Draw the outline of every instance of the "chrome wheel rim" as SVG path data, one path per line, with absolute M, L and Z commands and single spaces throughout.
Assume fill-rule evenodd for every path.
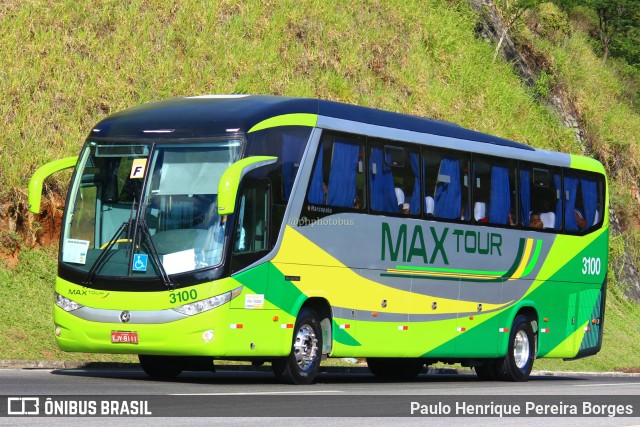
M 513 352 L 514 360 L 516 365 L 519 369 L 523 369 L 527 364 L 529 360 L 530 353 L 530 349 L 528 337 L 524 330 L 519 330 L 514 338 Z
M 297 332 L 293 347 L 295 359 L 300 369 L 305 370 L 309 368 L 313 363 L 317 356 L 318 347 L 317 345 L 318 341 L 313 329 L 310 325 L 305 324 L 305 325 L 300 326 Z

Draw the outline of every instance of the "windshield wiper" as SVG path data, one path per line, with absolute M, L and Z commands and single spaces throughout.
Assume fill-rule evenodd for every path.
M 131 275 L 131 271 L 133 259 L 136 252 L 136 245 L 138 230 L 141 234 L 140 245 L 144 244 L 152 262 L 163 284 L 170 290 L 174 290 L 176 286 L 172 282 L 163 266 L 159 255 L 151 237 L 146 221 L 143 219 L 136 220 L 133 215 L 135 211 L 136 201 L 134 197 L 130 214 L 130 217 L 128 221 L 123 222 L 105 246 L 88 272 L 86 280 L 82 284 L 86 286 L 91 285 L 97 273 L 102 267 L 106 261 L 110 251 L 117 242 L 126 229 L 127 240 L 131 242 L 131 251 L 128 264 L 128 275 Z
M 91 285 L 98 271 L 99 271 L 106 260 L 110 250 L 118 241 L 119 236 L 127 229 L 127 234 L 130 234 L 131 229 L 131 225 L 134 219 L 133 215 L 135 211 L 136 200 L 134 196 L 131 209 L 129 220 L 124 222 L 120 226 L 109 240 L 106 246 L 102 250 L 94 263 L 88 272 L 86 280 L 82 284 L 86 286 Z
M 166 271 L 163 266 L 161 259 L 154 244 L 147 225 L 145 219 L 141 219 L 136 223 L 142 234 L 141 242 L 141 246 L 143 241 L 146 243 L 147 252 L 149 253 L 151 260 L 163 284 L 172 292 L 175 288 L 175 284 L 172 283 Z

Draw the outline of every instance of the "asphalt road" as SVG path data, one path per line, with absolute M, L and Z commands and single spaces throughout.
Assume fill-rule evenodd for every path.
M 348 372 L 321 372 L 316 383 L 308 386 L 280 385 L 269 371 L 229 371 L 184 373 L 174 381 L 165 382 L 149 379 L 140 369 L 74 369 L 54 370 L 0 369 L 0 399 L 4 400 L 11 396 L 38 396 L 42 402 L 49 398 L 60 405 L 69 400 L 97 401 L 98 409 L 104 400 L 125 401 L 130 405 L 127 411 L 133 411 L 131 402 L 148 402 L 144 410 L 153 413 L 135 419 L 136 425 L 242 425 L 258 423 L 262 426 L 301 425 L 391 425 L 423 425 L 428 421 L 430 425 L 536 425 L 619 426 L 640 425 L 640 376 L 594 375 L 579 374 L 533 375 L 527 383 L 482 382 L 472 375 L 420 375 L 414 382 L 381 382 L 366 370 L 356 368 Z M 18 416 L 0 418 L 0 425 L 113 425 L 114 421 L 128 424 L 135 420 L 129 418 L 81 417 L 48 417 Z M 517 408 L 530 417 L 499 417 Z M 592 412 L 600 411 L 599 417 L 585 417 L 585 408 Z M 1 414 L 7 414 L 7 402 L 0 401 Z M 483 412 L 489 415 L 481 417 L 460 417 Z M 632 410 L 632 417 L 618 416 Z M 124 408 L 116 403 L 115 413 Z M 546 411 L 554 417 L 540 417 Z M 573 407 L 579 409 L 577 414 L 570 413 Z

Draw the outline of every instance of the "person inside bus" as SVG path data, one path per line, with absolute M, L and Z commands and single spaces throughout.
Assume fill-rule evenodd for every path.
M 410 211 L 410 204 L 408 203 L 404 203 L 403 202 L 401 211 L 403 215 L 409 215 Z
M 512 226 L 516 226 L 515 215 L 515 213 L 513 209 L 510 209 L 509 213 L 508 214 L 507 225 Z
M 530 216 L 530 222 L 529 227 L 532 228 L 543 229 L 544 225 L 541 219 L 541 214 L 537 211 L 533 211 Z

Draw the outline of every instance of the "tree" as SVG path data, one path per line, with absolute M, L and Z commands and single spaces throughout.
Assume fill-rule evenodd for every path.
M 568 0 L 555 0 L 554 2 L 561 7 L 566 9 L 574 6 L 581 5 L 593 10 L 597 16 L 598 20 L 598 37 L 602 45 L 603 51 L 603 61 L 606 62 L 609 56 L 614 41 L 618 40 L 617 44 L 624 46 L 637 41 L 635 37 L 631 40 L 626 40 L 632 35 L 637 34 L 637 28 L 640 23 L 640 0 L 588 0 L 584 1 Z
M 599 25 L 598 31 L 599 37 L 603 47 L 603 62 L 607 61 L 614 36 L 624 28 L 630 2 L 627 0 L 593 0 L 588 2 L 595 11 L 598 17 Z

